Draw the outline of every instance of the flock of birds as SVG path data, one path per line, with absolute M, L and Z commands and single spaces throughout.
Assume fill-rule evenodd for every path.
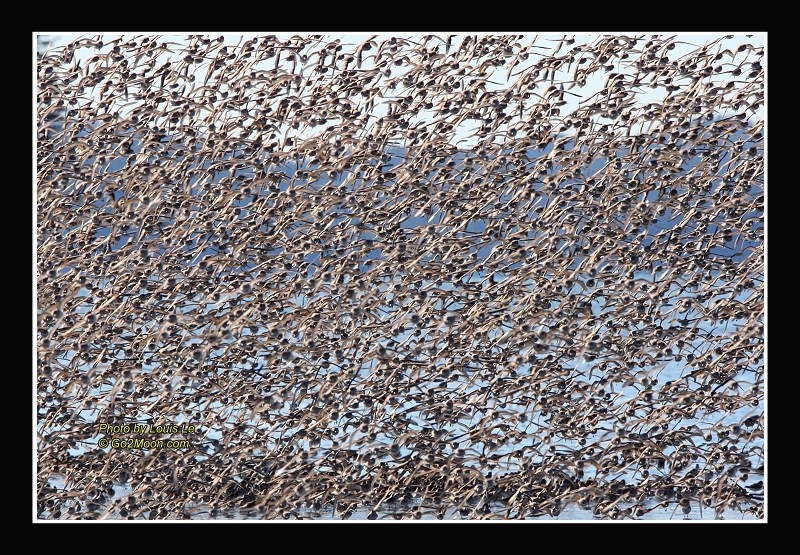
M 764 49 L 742 40 L 730 49 L 725 36 L 692 45 L 692 38 L 617 35 L 594 37 L 475 36 L 371 37 L 352 44 L 325 35 L 288 37 L 262 36 L 227 45 L 223 37 L 191 36 L 178 42 L 152 36 L 83 38 L 43 53 L 38 59 L 37 222 L 37 513 L 45 519 L 321 518 L 524 518 L 559 515 L 567 506 L 590 510 L 598 518 L 640 518 L 659 508 L 692 518 L 724 517 L 734 510 L 764 516 Z M 192 424 L 197 428 L 184 449 L 102 449 L 98 425 Z

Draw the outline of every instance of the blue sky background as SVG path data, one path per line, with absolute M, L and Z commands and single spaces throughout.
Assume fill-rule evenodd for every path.
M 764 40 L 763 34 L 750 37 L 737 35 L 730 39 L 723 39 L 719 36 L 699 35 L 682 35 L 676 39 L 678 44 L 675 54 L 680 54 L 680 49 L 684 47 L 687 51 L 700 44 L 714 44 L 713 48 L 737 50 L 740 44 L 751 44 L 757 47 L 763 46 Z M 446 215 L 443 210 L 431 216 L 409 212 L 401 215 L 400 228 L 417 231 L 431 224 L 440 224 Z M 744 237 L 735 236 L 725 248 L 720 248 L 718 254 L 723 256 L 729 255 L 732 249 L 745 253 L 741 257 L 746 257 L 748 249 L 757 247 L 758 243 Z M 666 211 L 650 229 L 651 235 L 656 235 L 665 232 L 680 221 L 679 215 Z M 486 384 L 477 379 L 471 386 L 467 382 L 455 380 L 447 383 L 446 387 L 449 391 L 462 395 L 473 394 Z M 677 380 L 685 370 L 681 364 L 666 363 L 655 374 L 661 381 Z M 485 271 L 473 271 L 458 283 L 446 283 L 441 285 L 442 289 L 462 287 L 462 283 L 486 283 L 491 278 Z M 742 420 L 754 414 L 763 413 L 763 407 L 752 407 L 729 414 L 721 420 L 725 424 L 731 424 Z M 474 241 L 477 261 L 488 261 L 495 246 L 492 241 L 487 242 L 483 239 Z M 663 96 L 664 90 L 645 90 L 637 100 L 641 105 L 658 102 Z M 584 99 L 591 95 L 592 83 L 580 89 L 582 97 L 566 96 L 570 104 L 564 107 L 567 114 Z M 482 237 L 489 222 L 478 219 L 469 222 L 464 231 Z M 465 149 L 471 146 L 470 133 L 475 130 L 465 126 L 453 139 L 460 147 Z M 370 260 L 380 260 L 381 250 L 377 248 L 359 262 L 359 270 L 367 275 L 370 270 Z M 359 217 L 355 214 L 338 213 L 329 215 L 331 219 L 329 225 L 352 223 Z M 286 414 L 294 408 L 303 408 L 311 401 L 305 400 L 293 407 L 293 396 L 287 393 L 278 414 Z M 532 43 L 550 49 L 561 40 L 561 36 L 543 35 Z M 311 253 L 305 261 L 311 264 L 308 277 L 312 277 L 325 252 Z M 497 272 L 491 279 L 495 282 L 502 282 L 509 275 L 520 268 L 522 263 L 518 262 L 509 266 L 505 272 Z M 133 231 L 111 246 L 111 251 L 116 252 L 123 248 L 131 241 L 136 241 L 136 230 Z M 383 346 L 388 347 L 393 343 L 413 345 L 414 339 L 410 332 L 398 335 Z M 295 299 L 295 305 L 299 308 L 306 308 L 318 299 L 298 292 Z M 401 145 L 389 150 L 388 154 L 392 157 L 386 165 L 386 170 L 391 171 L 391 167 L 399 161 L 403 151 Z M 675 427 L 707 424 L 711 424 L 719 420 L 720 416 L 715 414 L 708 417 L 711 421 L 674 422 Z M 587 170 L 586 179 L 602 168 L 609 160 L 598 158 Z M 657 282 L 659 276 L 655 273 L 638 272 L 633 278 L 652 283 Z M 110 162 L 106 172 L 112 172 L 123 167 L 128 162 L 124 156 Z M 371 359 L 363 364 L 359 375 L 366 380 L 377 360 Z M 369 36 L 348 35 L 339 38 L 345 44 L 358 44 Z M 240 219 L 246 218 L 251 199 L 243 198 L 234 204 L 242 209 Z M 210 247 L 186 263 L 190 265 L 198 265 L 202 258 L 217 252 Z M 727 329 L 718 329 L 701 323 L 701 329 L 712 334 L 727 335 L 731 331 Z M 222 431 L 209 427 L 204 432 L 207 440 L 222 438 Z M 237 420 L 245 407 L 232 406 L 228 413 L 230 422 Z M 223 295 L 217 302 L 207 304 L 206 309 L 210 312 L 224 306 L 228 298 Z M 88 408 L 80 412 L 80 417 L 91 423 L 96 416 L 96 410 Z M 288 230 L 287 236 L 289 240 L 298 239 L 302 236 L 303 226 Z M 404 307 L 398 306 L 393 308 L 387 306 L 387 320 L 403 311 Z M 634 396 L 638 394 L 638 386 L 631 385 L 628 389 L 618 392 L 624 396 Z M 237 36 L 226 36 L 226 44 L 234 45 L 249 38 Z M 414 410 L 416 405 L 413 400 L 396 407 L 395 411 Z M 757 125 L 763 118 L 763 108 L 750 116 L 752 124 Z M 287 164 L 280 169 L 290 176 L 295 175 L 299 168 Z M 507 202 L 513 198 L 513 186 L 509 186 L 507 193 L 501 193 L 500 200 Z M 100 396 L 110 390 L 112 386 L 102 386 L 88 393 Z M 185 37 L 166 36 L 159 40 L 181 44 Z M 575 371 L 587 370 L 593 365 L 584 360 L 575 365 Z M 232 175 L 229 171 L 220 171 L 214 177 L 215 183 Z M 66 366 L 71 364 L 76 352 L 65 352 L 63 362 Z M 54 44 L 55 48 L 73 38 L 67 35 L 60 35 Z M 741 386 L 746 388 L 752 385 L 746 373 L 738 380 Z M 462 304 L 456 303 L 449 307 L 450 312 L 457 314 L 465 308 Z M 264 348 L 259 353 L 259 358 L 269 359 L 273 354 L 271 350 Z M 87 48 L 85 54 L 75 56 L 79 63 L 95 52 Z M 750 290 L 744 290 L 738 299 L 745 301 L 754 293 Z M 592 307 L 599 311 L 605 299 L 599 296 Z M 548 154 L 553 145 L 541 152 L 531 151 L 531 157 Z M 294 435 L 298 429 L 286 429 L 282 432 L 281 437 Z M 613 436 L 614 430 L 604 430 L 597 439 Z M 107 236 L 111 231 L 111 227 L 98 230 L 99 237 Z M 88 444 L 71 451 L 75 455 L 94 445 Z M 158 366 L 149 366 L 145 363 L 142 368 L 144 372 L 156 370 Z M 375 240 L 377 236 L 364 233 L 362 240 Z M 504 332 L 501 328 L 493 331 L 494 338 L 501 337 Z M 296 136 L 300 138 L 311 134 L 311 129 L 305 132 L 300 130 Z M 704 340 L 698 338 L 696 346 L 699 350 L 704 348 Z M 524 354 L 539 358 L 532 347 Z M 507 84 L 500 78 L 495 84 L 499 89 Z M 602 76 L 595 85 L 598 90 L 603 87 Z M 679 302 L 681 297 L 678 292 L 674 290 L 675 302 Z M 460 41 L 460 34 L 453 39 L 454 48 Z M 159 322 L 152 322 L 152 332 L 159 327 Z M 756 221 L 753 229 L 757 230 L 764 226 Z M 420 36 L 410 35 L 408 40 L 420 40 Z M 750 377 L 754 380 L 760 379 L 759 374 L 753 373 Z M 433 117 L 429 114 L 419 114 L 421 119 Z M 281 184 L 281 190 L 286 190 L 289 185 L 285 182 Z M 88 363 L 82 369 L 89 370 L 93 363 Z M 764 194 L 766 191 L 754 191 L 752 195 Z M 525 373 L 530 368 L 520 367 L 519 371 Z M 281 247 L 275 247 L 275 254 L 281 253 Z M 752 217 L 757 220 L 759 213 L 753 212 Z M 707 232 L 712 233 L 716 231 L 712 225 Z M 287 332 L 283 337 L 294 340 Z M 575 285 L 575 293 L 583 289 Z M 546 193 L 543 197 L 543 204 L 547 203 Z M 326 40 L 336 40 L 336 37 L 326 37 Z M 423 283 L 423 288 L 432 286 L 428 283 Z M 512 444 L 508 448 L 510 452 L 516 446 Z M 218 353 L 211 352 L 211 356 L 222 352 L 222 346 Z M 458 152 L 453 158 L 458 162 Z M 525 67 L 520 65 L 519 70 L 523 71 Z M 719 114 L 720 119 L 728 114 Z M 530 41 L 531 37 L 526 37 L 524 41 Z M 382 40 L 380 34 L 375 40 Z M 134 152 L 139 149 L 134 144 Z M 91 308 L 90 304 L 86 308 L 87 312 Z M 178 386 L 178 376 L 174 384 Z M 464 374 L 469 375 L 468 367 Z M 570 445 L 562 443 L 566 448 Z

